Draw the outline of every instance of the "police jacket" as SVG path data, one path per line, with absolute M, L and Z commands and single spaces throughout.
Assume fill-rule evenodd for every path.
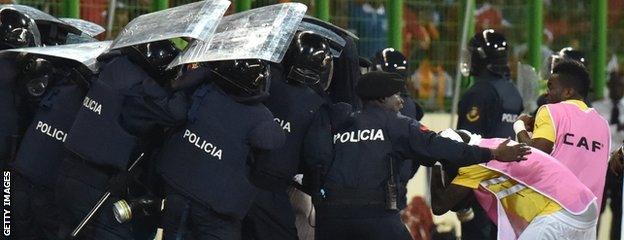
M 188 98 L 183 91 L 172 92 L 163 88 L 151 77 L 136 64 L 132 62 L 124 55 L 112 57 L 102 68 L 98 78 L 92 85 L 84 100 L 66 139 L 66 147 L 81 158 L 92 163 L 121 170 L 127 169 L 128 163 L 141 152 L 148 151 L 150 145 L 163 140 L 152 137 L 164 127 L 178 126 L 184 123 L 188 106 Z
M 276 149 L 284 143 L 284 134 L 271 113 L 264 105 L 257 103 L 249 103 L 245 104 L 235 101 L 233 97 L 227 94 L 214 83 L 204 83 L 194 93 L 187 123 L 168 138 L 158 158 L 158 170 L 163 178 L 169 185 L 191 198 L 221 214 L 231 216 L 238 219 L 242 219 L 251 205 L 256 189 L 248 180 L 249 168 L 249 162 L 253 157 L 252 153 Z
M 456 142 L 439 136 L 434 132 L 428 130 L 418 122 L 412 119 L 375 105 L 365 104 L 363 110 L 353 113 L 351 119 L 342 124 L 338 123 L 339 128 L 334 131 L 333 139 L 334 147 L 334 158 L 326 161 L 327 171 L 324 182 L 327 191 L 326 198 L 328 203 L 337 202 L 349 205 L 359 204 L 366 205 L 373 203 L 383 202 L 384 187 L 389 177 L 388 163 L 389 158 L 395 159 L 395 168 L 401 168 L 402 160 L 409 159 L 417 160 L 421 164 L 429 165 L 433 163 L 432 159 L 444 159 L 450 163 L 462 166 L 466 166 L 485 162 L 492 158 L 489 150 Z
M 422 107 L 415 101 L 412 98 L 409 94 L 405 93 L 401 93 L 400 95 L 404 103 L 403 102 L 403 107 L 400 111 L 401 114 L 407 117 L 413 118 L 414 119 L 418 121 L 420 121 L 424 115 L 424 113 Z
M 6 162 L 10 156 L 12 148 L 12 137 L 18 133 L 18 115 L 14 90 L 15 89 L 17 73 L 17 65 L 14 60 L 10 59 L 0 58 L 0 135 L 0 162 Z
M 72 76 L 68 74 L 59 79 L 54 79 L 54 85 L 50 87 L 42 97 L 35 115 L 31 124 L 25 132 L 13 166 L 16 170 L 35 184 L 50 187 L 54 185 L 58 172 L 58 168 L 65 154 L 65 149 L 62 144 L 66 141 L 68 131 L 74 121 L 76 113 L 81 105 L 87 90 L 80 87 L 71 80 Z
M 515 85 L 508 79 L 500 78 L 490 75 L 484 75 L 477 78 L 475 83 L 462 97 L 459 104 L 458 113 L 458 129 L 464 129 L 474 133 L 480 134 L 487 138 L 491 138 L 496 137 L 501 138 L 516 137 L 513 128 L 513 124 L 524 109 L 522 99 Z
M 346 44 L 342 50 L 340 57 L 335 62 L 332 81 L 328 91 L 332 102 L 335 103 L 347 103 L 358 109 L 362 106 L 359 98 L 355 92 L 355 87 L 360 76 L 361 75 L 359 63 L 359 57 L 354 39 L 348 36 L 342 36 L 346 39 Z
M 304 85 L 295 83 L 290 84 L 285 81 L 282 66 L 271 66 L 272 76 L 270 88 L 270 95 L 264 103 L 272 113 L 276 122 L 281 126 L 286 138 L 284 145 L 278 149 L 257 156 L 251 176 L 255 185 L 264 189 L 275 191 L 285 191 L 292 181 L 292 177 L 297 174 L 301 163 L 307 158 L 314 158 L 321 151 L 331 151 L 331 149 L 310 149 L 309 147 L 312 141 L 320 141 L 310 132 L 323 131 L 330 131 L 328 122 L 324 125 L 312 124 L 320 122 L 319 112 L 325 110 L 324 104 L 327 102 L 324 97 L 309 87 Z

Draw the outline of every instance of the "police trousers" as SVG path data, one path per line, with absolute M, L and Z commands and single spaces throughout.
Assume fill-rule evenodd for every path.
M 294 240 L 298 239 L 297 230 L 295 224 L 295 214 L 286 191 L 279 192 L 275 192 L 259 189 L 252 206 L 249 211 L 243 222 L 243 240 Z
M 383 213 L 379 213 L 381 209 L 353 208 L 347 209 L 344 214 L 339 213 L 341 208 L 337 207 L 332 209 L 320 209 L 317 211 L 316 232 L 317 240 L 384 240 L 388 239 L 399 240 L 411 240 L 411 236 L 407 228 L 401 220 L 400 215 L 397 211 Z M 367 214 L 368 211 L 374 211 L 374 214 Z
M 56 194 L 57 204 L 60 208 L 60 221 L 59 235 L 67 237 L 88 213 L 101 197 L 105 193 L 110 175 L 86 163 L 74 156 L 70 156 L 65 159 L 61 166 L 60 176 L 57 181 Z M 101 207 L 92 219 L 82 230 L 78 236 L 78 239 L 85 240 L 120 240 L 133 239 L 131 224 L 127 222 L 122 224 L 117 222 L 114 217 L 113 208 L 113 203 L 121 199 L 116 196 L 111 196 Z
M 11 235 L 10 239 L 21 240 L 48 240 L 61 239 L 57 237 L 58 227 L 58 209 L 55 203 L 54 195 L 54 191 L 50 188 L 34 184 L 16 171 L 12 171 L 11 174 L 12 189 L 11 204 L 13 216 Z
M 180 193 L 172 187 L 166 186 L 166 194 L 165 207 L 162 220 L 164 235 L 164 240 L 241 240 L 241 220 L 220 214 L 208 207 Z

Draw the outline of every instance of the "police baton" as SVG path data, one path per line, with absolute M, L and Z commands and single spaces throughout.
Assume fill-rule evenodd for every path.
M 78 226 L 73 230 L 69 237 L 69 239 L 75 239 L 84 227 L 98 211 L 104 203 L 106 201 L 107 201 L 111 194 L 111 192 L 107 191 L 99 200 L 95 205 L 89 212 L 82 220 Z M 132 164 L 128 169 L 127 171 L 130 172 L 135 168 L 142 159 L 145 153 L 141 153 L 141 154 Z

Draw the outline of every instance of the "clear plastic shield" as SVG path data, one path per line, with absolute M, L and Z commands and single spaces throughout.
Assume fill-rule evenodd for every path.
M 70 18 L 63 18 L 59 19 L 74 27 L 78 29 L 85 35 L 92 37 L 94 37 L 104 32 L 105 32 L 105 28 L 95 23 L 88 21 L 80 19 Z
M 537 102 L 539 87 L 539 82 L 540 78 L 537 72 L 532 66 L 518 62 L 516 84 L 519 91 L 522 97 L 524 106 L 526 111 L 532 111 L 537 108 Z
M 11 9 L 19 12 L 24 14 L 32 19 L 36 22 L 39 23 L 43 22 L 51 24 L 56 24 L 68 30 L 68 32 L 78 34 L 81 32 L 79 29 L 59 19 L 49 14 L 32 7 L 23 5 L 11 4 L 6 4 L 4 5 L 0 5 L 0 12 L 5 9 Z
M 307 9 L 306 5 L 299 3 L 284 3 L 258 8 L 224 17 L 217 28 L 210 41 L 195 41 L 171 63 L 169 67 L 190 63 L 242 59 L 260 59 L 273 62 L 280 62 L 282 59 Z
M 339 57 L 342 50 L 346 43 L 345 39 L 334 32 L 322 26 L 307 22 L 301 22 L 299 26 L 299 31 L 308 31 L 321 36 L 327 39 L 330 43 L 331 50 L 334 57 Z
M 359 37 L 353 33 L 347 30 L 337 26 L 333 24 L 314 17 L 306 15 L 303 19 L 302 22 L 309 23 L 324 27 L 325 29 L 329 29 L 335 33 L 342 34 L 350 37 L 354 39 L 355 40 L 359 40 Z
M 472 61 L 471 57 L 472 57 L 468 49 L 464 48 L 463 48 L 461 52 L 460 61 L 460 72 L 462 75 L 462 76 L 466 77 L 470 76 L 470 72 Z
M 121 32 L 113 42 L 112 49 L 117 49 L 140 44 L 170 39 L 182 37 L 204 40 L 209 38 L 216 28 L 223 15 L 231 3 L 226 0 L 207 0 L 188 4 L 140 16 L 131 21 Z
M 66 41 L 66 44 L 75 44 L 93 42 L 97 42 L 98 40 L 85 34 L 78 35 L 74 34 L 68 34 Z
M 4 9 L 12 9 L 24 14 L 36 21 L 42 21 L 55 23 L 63 25 L 68 25 L 59 19 L 49 14 L 32 7 L 23 5 L 11 4 L 3 4 L 5 5 L 0 5 L 0 11 Z
M 25 53 L 62 58 L 79 62 L 95 73 L 98 69 L 97 57 L 107 50 L 111 45 L 112 41 L 104 41 L 102 42 L 97 42 L 77 44 L 73 44 L 44 47 L 36 47 L 13 49 L 0 51 L 0 57 L 5 55 Z

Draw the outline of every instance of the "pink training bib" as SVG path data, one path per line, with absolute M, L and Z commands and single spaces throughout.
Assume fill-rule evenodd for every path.
M 499 178 L 485 180 L 475 192 L 475 196 L 490 218 L 499 225 L 498 239 L 516 239 L 529 224 L 518 216 L 507 215 L 500 202 L 501 199 L 528 187 L 558 203 L 563 208 L 573 214 L 581 214 L 595 201 L 596 197 L 588 187 L 583 183 L 563 164 L 549 155 L 537 149 L 532 148 L 532 153 L 527 156 L 528 160 L 520 162 L 507 163 L 496 161 L 492 161 L 480 165 L 502 174 Z M 519 183 L 497 193 L 489 191 L 486 185 L 499 183 L 510 179 Z M 487 148 L 495 148 L 506 139 L 481 139 L 479 146 Z
M 556 138 L 551 155 L 570 169 L 572 173 L 593 192 L 597 199 L 598 208 L 600 208 L 605 183 L 606 173 L 608 165 L 610 147 L 611 143 L 609 125 L 595 110 L 591 108 L 584 111 L 580 109 L 575 105 L 570 103 L 563 102 L 555 104 L 550 104 L 546 105 L 549 110 L 551 117 L 555 127 Z

